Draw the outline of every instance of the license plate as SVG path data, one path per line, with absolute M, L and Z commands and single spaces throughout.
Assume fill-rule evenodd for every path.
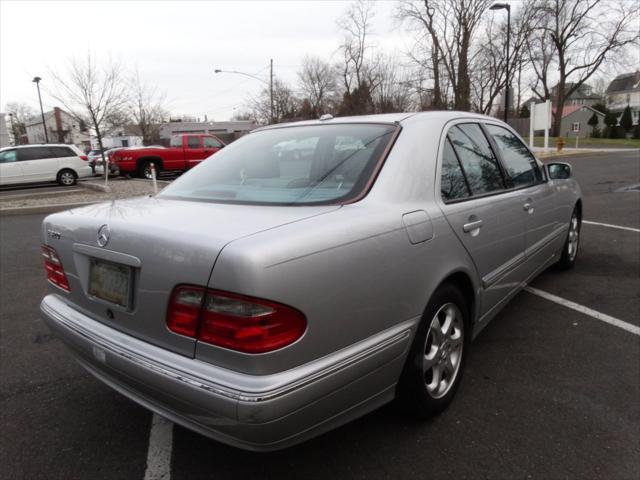
M 131 295 L 130 290 L 132 271 L 131 267 L 115 263 L 95 259 L 91 259 L 90 266 L 90 276 L 88 293 L 92 296 L 116 305 L 127 308 L 129 307 Z

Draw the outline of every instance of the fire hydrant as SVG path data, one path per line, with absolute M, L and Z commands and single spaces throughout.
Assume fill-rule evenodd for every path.
M 565 141 L 563 137 L 559 137 L 557 141 L 556 147 L 558 152 L 562 151 L 565 145 Z

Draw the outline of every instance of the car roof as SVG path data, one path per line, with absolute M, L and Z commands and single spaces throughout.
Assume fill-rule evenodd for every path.
M 21 145 L 11 146 L 0 148 L 0 151 L 2 151 L 10 149 L 20 149 L 38 147 L 71 147 L 76 145 L 68 144 L 28 144 L 26 145 Z
M 442 110 L 435 110 L 433 111 L 395 113 L 355 116 L 337 117 L 321 120 L 308 120 L 278 124 L 265 126 L 252 131 L 259 131 L 292 126 L 315 125 L 340 124 L 355 123 L 390 123 L 401 124 L 409 119 L 413 120 L 420 119 L 440 120 L 444 122 L 460 118 L 473 118 L 487 120 L 498 120 L 498 119 L 484 115 L 464 111 Z

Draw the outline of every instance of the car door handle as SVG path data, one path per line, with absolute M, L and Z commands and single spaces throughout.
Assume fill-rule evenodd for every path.
M 483 225 L 483 221 L 481 220 L 475 220 L 477 221 L 470 222 L 463 225 L 463 231 L 468 233 L 478 229 Z
M 527 213 L 532 214 L 534 210 L 532 204 L 527 202 L 523 206 L 523 208 Z

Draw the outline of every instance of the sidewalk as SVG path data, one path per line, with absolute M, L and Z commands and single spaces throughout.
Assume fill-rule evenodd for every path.
M 584 154 L 616 153 L 617 152 L 637 152 L 640 156 L 640 149 L 632 148 L 581 148 L 565 147 L 562 151 L 558 152 L 555 148 L 549 147 L 546 153 L 544 147 L 534 147 L 530 149 L 541 159 L 575 155 Z

